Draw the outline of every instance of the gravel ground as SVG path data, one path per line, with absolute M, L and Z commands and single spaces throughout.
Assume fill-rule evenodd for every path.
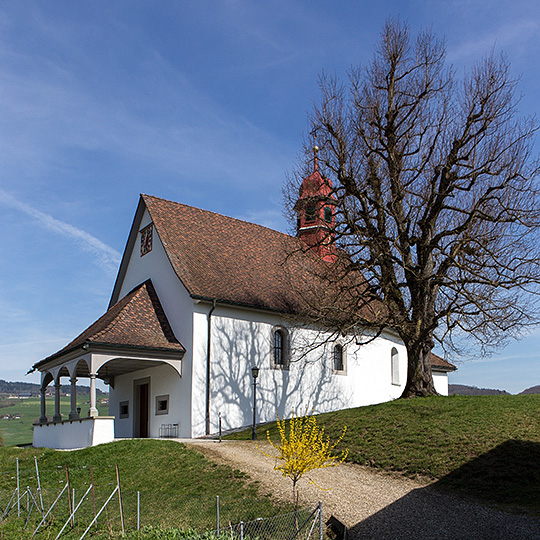
M 309 476 L 316 486 L 304 479 L 299 482 L 301 505 L 306 506 L 322 501 L 325 519 L 333 515 L 348 526 L 350 539 L 397 540 L 409 539 L 420 540 L 454 540 L 467 539 L 490 540 L 540 540 L 540 520 L 531 517 L 506 513 L 479 504 L 473 501 L 437 490 L 432 486 L 396 475 L 378 472 L 366 467 L 350 464 L 341 465 L 316 471 Z M 248 473 L 251 478 L 260 482 L 261 490 L 283 500 L 291 500 L 291 481 L 273 469 L 276 460 L 263 455 L 251 441 L 192 441 L 181 441 L 199 451 L 213 461 L 226 464 Z M 258 446 L 267 453 L 272 453 L 272 449 L 266 441 L 261 441 Z

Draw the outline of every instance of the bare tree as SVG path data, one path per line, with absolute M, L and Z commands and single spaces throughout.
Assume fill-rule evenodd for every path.
M 539 207 L 538 162 L 532 154 L 536 124 L 533 118 L 521 118 L 517 113 L 516 81 L 511 78 L 506 57 L 492 54 L 480 62 L 460 81 L 446 63 L 445 43 L 428 32 L 420 33 L 414 42 L 405 23 L 389 20 L 384 27 L 374 58 L 366 68 L 350 70 L 347 84 L 323 75 L 320 81 L 322 97 L 310 117 L 312 128 L 307 146 L 319 146 L 318 162 L 322 175 L 330 180 L 335 219 L 323 242 L 330 238 L 336 247 L 335 262 L 326 264 L 326 278 L 338 295 L 340 316 L 336 316 L 336 303 L 323 302 L 319 307 L 321 317 L 334 320 L 341 331 L 370 326 L 378 332 L 389 326 L 397 330 L 408 351 L 408 375 L 403 397 L 435 393 L 429 356 L 436 340 L 450 350 L 459 351 L 462 336 L 475 337 L 484 352 L 499 345 L 534 321 L 534 298 L 540 278 L 538 248 Z M 305 161 L 291 180 L 288 191 L 293 204 L 310 159 Z M 377 317 L 367 316 L 365 306 L 382 301 Z M 297 206 L 291 215 L 303 210 Z

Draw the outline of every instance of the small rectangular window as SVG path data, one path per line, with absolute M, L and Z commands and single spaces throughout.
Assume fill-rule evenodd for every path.
M 153 224 L 150 224 L 140 231 L 140 253 L 142 257 L 152 250 L 153 238 Z
M 324 210 L 324 218 L 327 223 L 331 223 L 332 221 L 332 209 L 329 207 L 325 207 Z
M 156 403 L 155 414 L 157 415 L 161 415 L 168 414 L 169 410 L 169 395 L 162 395 L 156 397 Z
M 123 402 L 119 402 L 119 418 L 122 419 L 129 418 L 129 401 L 121 401 Z

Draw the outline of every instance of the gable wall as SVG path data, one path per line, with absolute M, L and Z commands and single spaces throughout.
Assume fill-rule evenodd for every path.
M 193 317 L 192 319 L 193 301 L 172 268 L 155 228 L 154 227 L 152 251 L 140 257 L 140 233 L 135 243 L 120 290 L 120 298 L 126 295 L 136 286 L 150 278 L 174 333 L 186 350 L 182 363 L 182 378 L 175 374 L 171 380 L 175 382 L 174 395 L 171 395 L 171 406 L 174 410 L 181 411 L 181 437 L 191 437 L 190 427 L 192 358 Z M 115 383 L 115 389 L 111 389 L 111 412 L 117 416 L 118 404 L 133 393 L 133 379 L 143 377 L 140 370 L 136 375 L 130 374 L 118 377 Z M 167 392 L 169 381 L 166 389 L 157 384 L 151 384 L 150 391 L 151 417 L 156 396 Z M 147 226 L 151 221 L 149 214 L 145 211 L 138 230 Z M 152 372 L 159 378 L 161 372 L 167 367 L 144 370 Z M 159 427 L 157 423 L 152 427 L 150 436 L 157 437 Z M 123 434 L 128 423 L 117 421 Z M 172 424 L 178 422 L 179 418 L 171 416 L 169 420 Z M 158 418 L 164 423 L 169 423 L 163 418 Z
M 395 399 L 401 395 L 406 379 L 406 349 L 399 339 L 390 335 L 380 337 L 367 345 L 359 345 L 349 340 L 340 340 L 346 352 L 346 374 L 333 374 L 333 344 L 327 344 L 311 351 L 313 343 L 323 343 L 329 336 L 310 329 L 297 329 L 277 315 L 228 307 L 218 306 L 212 315 L 211 406 L 211 433 L 217 433 L 220 411 L 222 418 L 222 429 L 251 425 L 253 410 L 253 381 L 250 368 L 256 364 L 260 369 L 257 387 L 257 422 L 274 421 L 277 412 L 280 417 L 289 416 L 293 411 L 302 412 L 306 409 L 318 413 L 377 403 Z M 205 425 L 206 336 L 208 304 L 200 304 L 198 313 L 194 313 L 194 355 L 192 420 L 194 437 L 204 435 Z M 292 361 L 288 370 L 272 368 L 272 329 L 281 325 L 289 329 Z M 399 353 L 399 385 L 391 384 L 390 358 L 393 346 Z

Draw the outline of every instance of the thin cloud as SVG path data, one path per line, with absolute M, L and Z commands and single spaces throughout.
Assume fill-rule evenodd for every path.
M 522 19 L 509 22 L 499 27 L 493 28 L 489 31 L 481 33 L 469 40 L 460 42 L 460 45 L 449 51 L 448 59 L 452 62 L 457 63 L 473 59 L 477 59 L 489 53 L 493 50 L 501 50 L 508 51 L 515 47 L 523 49 L 529 45 L 532 40 L 536 40 L 538 32 L 538 24 L 535 20 L 527 19 Z
M 0 188 L 0 203 L 16 209 L 24 213 L 33 218 L 44 228 L 66 237 L 70 238 L 76 241 L 80 248 L 93 254 L 95 258 L 95 263 L 101 268 L 108 273 L 114 273 L 116 270 L 120 261 L 121 255 L 118 251 L 87 232 L 53 217 L 17 199 Z

